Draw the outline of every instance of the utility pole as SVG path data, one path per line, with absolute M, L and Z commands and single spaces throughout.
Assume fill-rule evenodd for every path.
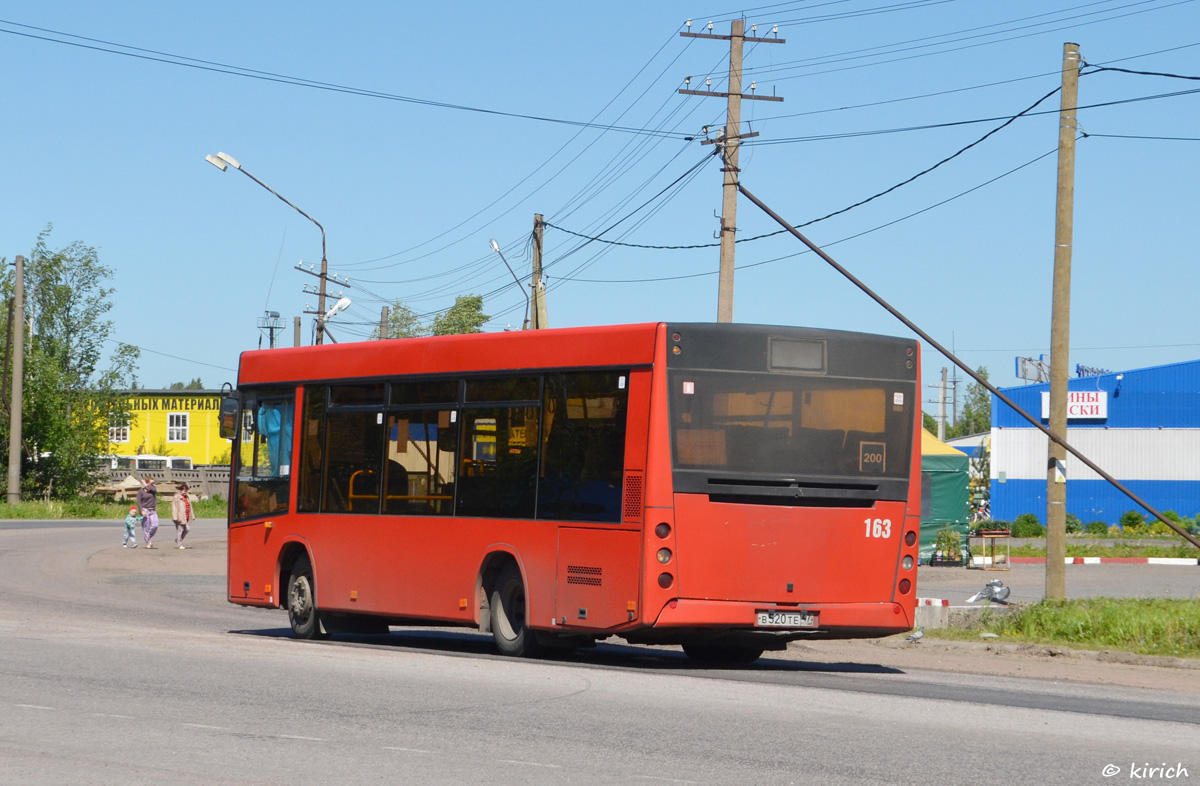
M 1072 257 L 1075 142 L 1078 125 L 1077 113 L 1078 101 L 1077 91 L 1080 60 L 1079 47 L 1074 43 L 1065 43 L 1063 53 L 1057 184 L 1057 197 L 1051 326 L 1050 412 L 1049 429 L 1065 438 L 1067 431 L 1068 367 L 1071 261 Z M 1066 487 L 1065 463 L 1066 448 L 1049 439 L 1047 475 L 1047 543 L 1045 593 L 1046 599 L 1066 599 L 1065 547 Z
M 939 401 L 938 440 L 945 441 L 946 436 L 946 421 L 947 381 L 947 368 L 942 366 L 941 373 L 941 377 Z
M 302 345 L 302 330 L 301 332 L 302 319 L 299 315 L 294 318 L 294 346 L 298 347 Z
M 686 23 L 690 31 L 681 33 L 682 37 L 730 40 L 728 92 L 679 89 L 680 94 L 727 97 L 727 120 L 724 132 L 718 140 L 707 140 L 701 144 L 722 144 L 723 193 L 720 232 L 720 254 L 718 288 L 718 322 L 733 322 L 734 260 L 736 233 L 736 219 L 739 169 L 738 164 L 740 139 L 758 136 L 757 133 L 740 134 L 740 112 L 742 99 L 783 102 L 783 97 L 754 95 L 755 83 L 751 83 L 751 94 L 742 94 L 743 46 L 745 41 L 760 43 L 785 43 L 786 39 L 756 37 L 756 24 L 751 27 L 752 36 L 744 36 L 744 19 L 732 20 L 730 36 L 690 32 L 691 20 Z M 685 85 L 690 84 L 690 76 L 685 79 Z M 713 26 L 709 21 L 707 29 L 711 31 Z M 772 33 L 778 33 L 775 26 Z M 712 81 L 706 80 L 706 87 Z
M 18 504 L 20 500 L 20 486 L 23 398 L 23 361 L 25 334 L 25 322 L 24 257 L 19 255 L 15 257 L 15 277 L 13 307 L 13 324 L 15 328 L 12 365 L 12 392 L 10 410 L 9 444 L 7 482 L 7 504 Z
M 534 219 L 533 246 L 533 264 L 531 285 L 533 301 L 532 314 L 532 329 L 544 329 L 549 327 L 545 297 L 545 288 L 542 278 L 542 270 L 544 223 L 543 214 L 535 214 Z
M 389 338 L 389 307 L 385 305 L 382 307 L 379 334 L 379 339 L 382 340 Z

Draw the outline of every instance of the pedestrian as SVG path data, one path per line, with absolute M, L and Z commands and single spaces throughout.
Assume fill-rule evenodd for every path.
M 133 548 L 137 548 L 137 538 L 135 532 L 135 528 L 142 523 L 142 517 L 139 508 L 135 505 L 130 507 L 129 511 L 125 520 L 123 547 L 128 548 L 131 542 Z
M 172 518 L 176 528 L 176 544 L 179 549 L 185 549 L 183 542 L 190 529 L 190 525 L 196 518 L 188 493 L 189 488 L 188 483 L 184 482 L 179 484 L 171 502 Z
M 149 475 L 144 477 L 143 486 L 137 493 L 137 504 L 143 518 L 143 532 L 146 548 L 153 549 L 152 539 L 158 528 L 159 523 L 156 509 L 157 503 L 157 490 L 153 477 Z

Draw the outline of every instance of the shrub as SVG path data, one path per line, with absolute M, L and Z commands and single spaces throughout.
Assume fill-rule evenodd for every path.
M 1066 533 L 1078 533 L 1082 531 L 1082 522 L 1076 515 L 1069 513 L 1066 516 Z
M 1109 526 L 1106 522 L 1100 521 L 1091 521 L 1086 526 L 1086 532 L 1090 535 L 1103 537 L 1108 535 Z
M 1035 538 L 1045 536 L 1045 530 L 1036 515 L 1031 513 L 1026 513 L 1017 517 L 1012 526 L 1012 533 L 1013 537 L 1022 538 Z
M 1144 517 L 1140 512 L 1131 510 L 1124 513 L 1121 517 L 1119 523 L 1121 531 L 1127 534 L 1139 534 L 1146 531 L 1146 522 Z
M 938 532 L 934 546 L 934 556 L 944 560 L 958 560 L 962 558 L 961 537 L 957 531 L 949 528 L 944 528 Z

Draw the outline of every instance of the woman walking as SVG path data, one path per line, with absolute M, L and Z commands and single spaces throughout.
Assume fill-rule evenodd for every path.
M 158 528 L 158 519 L 156 510 L 157 502 L 157 489 L 152 476 L 147 475 L 144 479 L 144 485 L 138 492 L 136 501 L 143 517 L 143 533 L 146 548 L 153 549 L 152 540 Z
M 196 517 L 188 495 L 189 485 L 185 482 L 179 484 L 176 491 L 171 500 L 172 518 L 176 528 L 176 536 L 175 543 L 179 549 L 185 549 L 183 542 L 190 529 L 190 523 L 195 521 Z

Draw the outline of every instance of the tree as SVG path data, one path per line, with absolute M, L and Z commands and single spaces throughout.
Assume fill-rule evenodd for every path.
M 991 393 L 982 385 L 974 382 L 968 389 L 961 415 L 957 423 L 947 429 L 947 437 L 958 437 L 990 432 L 991 428 Z M 984 380 L 988 380 L 988 372 L 986 367 L 979 367 L 976 371 Z
M 172 383 L 165 389 L 170 390 L 203 390 L 204 388 L 201 378 L 197 377 L 187 383 L 179 382 Z
M 935 435 L 938 433 L 938 422 L 936 418 L 927 412 L 922 411 L 923 419 L 923 425 L 924 429 Z
M 407 338 L 425 336 L 429 335 L 429 329 L 423 325 L 415 311 L 396 299 L 389 308 L 387 332 L 386 338 Z M 380 339 L 379 329 L 375 327 L 371 336 L 372 340 Z
M 482 326 L 491 318 L 487 315 L 482 313 L 483 299 L 482 295 L 467 295 L 456 297 L 454 304 L 444 312 L 435 316 L 431 326 L 431 334 L 437 336 L 459 334 L 478 333 L 482 332 Z
M 111 355 L 108 369 L 99 368 L 105 345 L 113 331 L 112 322 L 103 318 L 112 306 L 113 290 L 104 285 L 114 271 L 100 263 L 95 249 L 76 242 L 56 251 L 48 246 L 51 224 L 39 236 L 25 269 L 26 316 L 29 333 L 25 346 L 22 492 L 43 497 L 68 497 L 89 489 L 99 457 L 108 452 L 108 428 L 128 423 L 127 399 L 119 392 L 136 385 L 136 363 L 141 353 L 134 347 L 119 343 Z M 13 275 L 6 271 L 2 287 L 10 296 L 14 287 Z M 3 437 L 7 441 L 8 423 L 4 422 Z

